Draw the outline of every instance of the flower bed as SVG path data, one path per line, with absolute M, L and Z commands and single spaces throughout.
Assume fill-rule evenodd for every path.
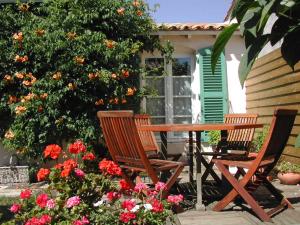
M 20 200 L 12 205 L 10 209 L 15 215 L 14 219 L 4 224 L 18 224 L 33 225 L 56 224 L 71 224 L 75 225 L 92 224 L 165 224 L 167 219 L 171 214 L 171 209 L 173 205 L 178 205 L 183 199 L 182 195 L 172 195 L 163 200 L 162 196 L 165 189 L 165 183 L 159 182 L 152 188 L 143 183 L 138 183 L 132 190 L 126 180 L 119 178 L 122 174 L 121 168 L 112 161 L 105 159 L 99 160 L 92 152 L 88 152 L 83 142 L 77 141 L 70 145 L 67 152 L 63 152 L 60 146 L 56 145 L 48 145 L 44 151 L 44 157 L 53 160 L 57 160 L 62 156 L 65 160 L 61 163 L 57 163 L 52 169 L 41 168 L 37 174 L 37 178 L 40 182 L 45 180 L 49 182 L 49 188 L 44 192 L 34 196 L 30 189 L 23 190 L 20 195 Z

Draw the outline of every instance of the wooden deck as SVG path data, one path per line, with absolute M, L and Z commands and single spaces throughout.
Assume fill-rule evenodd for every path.
M 263 224 L 284 225 L 296 224 L 300 225 L 300 185 L 290 186 L 285 185 L 281 185 L 278 181 L 274 181 L 275 185 L 279 190 L 283 191 L 284 195 L 289 198 L 295 208 L 294 210 L 290 209 L 285 210 L 273 217 L 273 223 L 263 223 L 254 215 L 250 212 L 252 211 L 247 208 L 247 205 L 241 204 L 238 205 L 234 204 L 229 205 L 226 209 L 226 211 L 219 212 L 215 212 L 211 210 L 212 206 L 218 201 L 210 200 L 205 202 L 207 206 L 207 211 L 197 211 L 193 208 L 177 215 L 181 225 L 207 225 L 211 224 L 214 225 L 259 225 Z M 267 208 L 272 208 L 274 201 L 273 197 L 269 195 L 265 188 L 259 188 L 255 194 L 262 204 Z M 218 191 L 214 190 L 208 190 L 211 188 L 207 188 L 205 193 L 205 187 L 203 195 L 208 197 L 210 193 L 214 195 L 218 198 Z

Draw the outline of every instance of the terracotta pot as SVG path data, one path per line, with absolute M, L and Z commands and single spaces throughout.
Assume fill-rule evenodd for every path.
M 267 180 L 271 182 L 272 180 L 273 182 L 274 177 L 272 175 L 268 175 L 270 176 L 267 176 Z
M 286 173 L 279 172 L 277 175 L 277 176 L 280 181 L 280 183 L 290 185 L 295 185 L 299 183 L 300 181 L 300 173 L 294 173 L 290 172 Z

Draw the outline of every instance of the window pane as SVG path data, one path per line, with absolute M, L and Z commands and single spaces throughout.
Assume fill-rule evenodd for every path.
M 177 59 L 173 59 L 172 70 L 172 75 L 175 76 L 183 76 L 181 75 L 190 76 L 191 74 L 191 59 L 189 58 L 175 58 Z
M 151 118 L 151 123 L 154 124 L 165 124 L 165 118 Z
M 176 116 L 174 119 L 174 123 L 179 124 L 191 124 L 192 122 L 192 117 L 179 117 L 181 118 L 177 117 L 177 119 Z M 174 137 L 179 138 L 187 138 L 188 136 L 188 132 L 174 132 Z
M 146 78 L 146 85 L 150 87 L 148 88 L 155 89 L 153 90 L 157 91 L 157 95 L 162 96 L 166 95 L 165 94 L 164 87 L 164 78 Z
M 174 117 L 174 123 L 179 124 L 191 124 L 192 122 L 192 117 Z
M 145 63 L 146 71 L 148 72 L 148 76 L 162 76 L 164 73 L 164 59 L 162 58 L 147 58 L 146 60 L 145 58 Z
M 146 112 L 151 115 L 154 116 L 165 116 L 165 102 L 164 98 L 147 98 L 146 103 Z
M 173 100 L 174 105 L 173 107 L 174 111 L 174 115 L 190 115 L 192 114 L 191 103 L 191 98 L 189 97 L 185 98 L 174 98 L 174 102 Z
M 189 77 L 187 78 L 173 78 L 173 95 L 191 95 L 191 78 Z

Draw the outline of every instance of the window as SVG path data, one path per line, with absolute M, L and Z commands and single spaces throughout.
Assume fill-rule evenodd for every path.
M 144 84 L 157 90 L 157 96 L 148 96 L 144 103 L 144 109 L 152 118 L 152 123 L 192 123 L 192 111 L 191 100 L 192 96 L 191 85 L 191 57 L 177 57 L 179 58 L 174 58 L 172 62 L 167 64 L 163 58 L 145 58 L 145 65 L 146 69 L 149 73 L 144 80 Z M 181 136 L 183 135 L 175 132 L 174 136 Z

